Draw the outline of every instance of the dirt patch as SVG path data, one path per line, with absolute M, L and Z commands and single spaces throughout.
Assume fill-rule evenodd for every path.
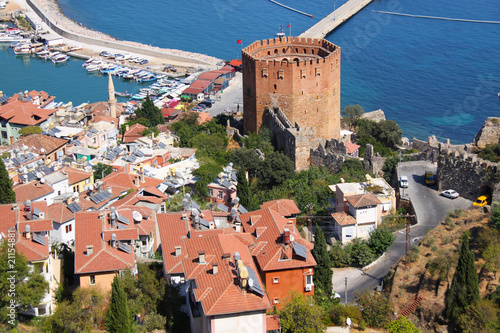
M 473 239 L 481 229 L 486 228 L 490 215 L 480 210 L 456 212 L 453 217 L 448 217 L 442 224 L 427 233 L 425 237 L 421 239 L 418 246 L 419 254 L 408 268 L 402 260 L 393 270 L 391 278 L 393 282 L 390 291 L 389 297 L 396 315 L 400 314 L 412 305 L 417 296 L 422 298 L 415 310 L 409 317 L 415 323 L 425 332 L 445 332 L 443 326 L 437 323 L 442 323 L 441 314 L 445 306 L 444 300 L 446 291 L 452 280 L 458 255 L 459 240 L 464 231 L 469 231 Z M 499 280 L 491 273 L 481 269 L 484 263 L 477 254 L 477 244 L 471 243 L 471 248 L 475 253 L 476 260 L 475 264 L 478 269 L 480 293 L 482 298 L 487 295 L 499 285 Z M 451 266 L 448 271 L 441 268 L 447 265 Z M 432 262 L 436 268 L 432 274 Z M 444 271 L 440 278 L 439 273 Z

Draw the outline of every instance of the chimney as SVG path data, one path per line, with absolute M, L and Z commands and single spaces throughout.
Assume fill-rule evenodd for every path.
M 140 186 L 139 181 L 140 180 L 139 177 L 136 177 L 135 180 L 135 187 L 139 187 Z
M 129 131 L 129 125 L 126 125 L 126 127 L 125 131 Z
M 199 264 L 204 264 L 206 263 L 205 258 L 205 251 L 200 251 L 198 252 L 199 256 Z
M 177 257 L 181 256 L 182 252 L 182 250 L 181 246 L 175 246 L 175 257 Z
M 144 170 L 142 166 L 141 165 L 140 172 L 140 180 L 143 184 L 145 182 L 144 175 Z
M 288 228 L 284 228 L 283 239 L 283 243 L 285 244 L 289 244 L 290 242 L 290 230 Z
M 88 256 L 93 254 L 93 245 L 87 245 L 86 248 L 86 255 Z
M 218 273 L 218 263 L 213 263 L 213 265 L 212 274 L 215 275 Z

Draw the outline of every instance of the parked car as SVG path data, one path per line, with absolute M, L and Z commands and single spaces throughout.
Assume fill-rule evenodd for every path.
M 474 203 L 473 202 L 473 206 L 479 207 L 483 207 L 491 203 L 491 197 L 488 195 L 483 195 L 479 197 L 478 197 Z
M 143 60 L 138 63 L 142 65 L 144 64 L 147 64 L 148 62 L 148 60 L 147 59 L 143 59 Z
M 400 179 L 400 187 L 403 188 L 408 188 L 408 180 L 407 176 L 401 176 Z
M 457 199 L 455 198 L 459 197 L 459 193 L 454 190 L 448 189 L 450 190 L 446 190 L 440 193 L 443 196 L 447 197 L 451 199 Z

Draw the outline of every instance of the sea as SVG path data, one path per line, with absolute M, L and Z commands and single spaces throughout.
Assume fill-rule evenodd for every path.
M 341 92 L 341 105 L 359 104 L 367 111 L 382 109 L 388 118 L 397 122 L 406 137 L 424 140 L 432 134 L 441 140 L 450 139 L 453 144 L 470 143 L 488 116 L 500 116 L 500 24 L 473 23 L 389 15 L 375 12 L 383 11 L 454 18 L 497 21 L 500 17 L 500 2 L 496 0 L 467 1 L 463 0 L 375 0 L 325 38 L 342 47 Z M 121 0 L 97 1 L 59 0 L 60 7 L 69 18 L 92 29 L 104 32 L 118 39 L 135 41 L 150 45 L 208 54 L 226 60 L 241 57 L 241 48 L 256 40 L 271 38 L 281 29 L 288 35 L 298 35 L 343 4 L 346 0 L 319 0 L 308 2 L 296 0 L 279 0 L 283 4 L 311 15 L 307 16 L 279 6 L 268 0 L 219 0 L 205 1 L 143 0 L 139 1 Z M 24 90 L 44 90 L 61 101 L 76 104 L 105 100 L 107 96 L 107 77 L 88 74 L 82 69 L 82 60 L 74 59 L 65 64 L 57 65 L 33 57 L 17 56 L 7 47 L 0 47 L 0 90 L 9 95 Z M 116 91 L 136 92 L 141 88 L 137 84 L 114 79 Z

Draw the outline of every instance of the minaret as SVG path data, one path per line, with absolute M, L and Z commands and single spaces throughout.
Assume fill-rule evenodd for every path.
M 115 91 L 112 79 L 112 74 L 108 73 L 109 78 L 108 85 L 108 99 L 110 114 L 111 117 L 116 118 L 116 104 L 117 100 L 115 97 Z

